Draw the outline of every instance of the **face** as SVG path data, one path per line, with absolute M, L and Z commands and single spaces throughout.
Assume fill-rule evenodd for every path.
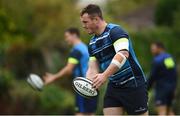
M 70 32 L 65 32 L 64 35 L 65 41 L 70 45 L 74 44 L 73 43 L 73 39 L 74 41 L 75 35 L 73 34 L 68 33 Z
M 159 53 L 159 48 L 154 44 L 152 44 L 151 47 L 151 51 L 152 55 L 158 55 Z
M 91 18 L 86 12 L 85 14 L 83 14 L 80 18 L 83 28 L 87 31 L 88 34 L 94 34 L 96 31 L 98 27 L 98 18 L 96 17 Z

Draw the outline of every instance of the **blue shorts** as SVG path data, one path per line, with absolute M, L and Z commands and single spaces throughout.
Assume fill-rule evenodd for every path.
M 156 89 L 155 92 L 155 103 L 157 106 L 162 105 L 171 106 L 174 99 L 174 97 L 175 89 L 167 89 L 169 88 L 165 89 L 159 88 L 161 89 Z
M 76 97 L 76 104 L 75 111 L 78 113 L 95 113 L 97 108 L 97 98 L 99 97 L 97 97 L 90 99 L 83 97 L 77 94 Z
M 138 87 L 133 88 L 129 87 L 125 88 L 121 88 L 113 85 L 113 84 L 109 82 L 104 99 L 104 108 L 117 107 L 123 107 L 128 114 L 131 115 L 139 115 L 144 113 L 148 111 L 148 107 L 147 105 L 148 99 L 148 95 L 147 91 L 146 84 L 144 84 Z

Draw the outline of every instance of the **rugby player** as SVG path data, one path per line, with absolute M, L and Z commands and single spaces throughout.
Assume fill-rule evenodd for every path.
M 175 92 L 177 84 L 177 74 L 175 62 L 173 58 L 170 54 L 166 52 L 163 43 L 159 42 L 155 42 L 151 44 L 151 51 L 152 55 L 154 55 L 152 66 L 152 68 L 149 79 L 148 80 L 148 89 L 150 89 L 155 83 L 155 102 L 158 115 L 174 115 L 174 113 L 172 109 L 172 103 L 174 99 Z
M 104 99 L 104 107 L 103 111 L 105 115 L 121 115 L 125 111 L 131 115 L 148 115 L 148 105 L 147 107 L 148 98 L 146 84 L 146 80 L 141 67 L 136 57 L 134 52 L 129 34 L 119 25 L 106 22 L 102 16 L 102 12 L 99 6 L 94 4 L 90 4 L 83 9 L 82 10 L 80 15 L 80 19 L 82 23 L 83 28 L 87 31 L 88 34 L 94 34 L 90 41 L 88 49 L 89 49 L 90 56 L 89 67 L 86 75 L 89 79 L 93 81 L 93 85 L 97 90 L 104 83 L 109 79 L 109 81 Z
M 80 40 L 80 34 L 78 29 L 76 28 L 70 28 L 66 30 L 64 35 L 66 40 L 68 44 L 73 46 L 73 48 L 72 48 L 69 56 L 68 61 L 65 67 L 55 74 L 47 73 L 46 74 L 44 77 L 45 83 L 46 85 L 58 79 L 67 75 L 73 74 L 73 78 L 80 77 L 84 77 L 86 76 L 86 72 L 88 67 L 89 55 L 87 46 Z M 76 106 L 75 111 L 76 109 L 76 115 L 92 115 L 95 113 L 97 106 L 97 98 L 92 99 L 88 99 L 76 94 Z

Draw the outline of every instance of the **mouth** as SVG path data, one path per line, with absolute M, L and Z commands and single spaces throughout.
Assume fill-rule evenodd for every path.
M 91 31 L 87 28 L 84 29 L 88 32 Z
M 86 27 L 83 28 L 86 30 L 88 30 L 88 28 Z

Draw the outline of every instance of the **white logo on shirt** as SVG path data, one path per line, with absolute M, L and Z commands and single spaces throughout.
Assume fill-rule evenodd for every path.
M 96 42 L 109 36 L 109 33 L 106 33 L 108 34 L 101 36 L 103 37 L 98 37 L 94 42 L 90 42 L 90 45 L 96 43 Z

